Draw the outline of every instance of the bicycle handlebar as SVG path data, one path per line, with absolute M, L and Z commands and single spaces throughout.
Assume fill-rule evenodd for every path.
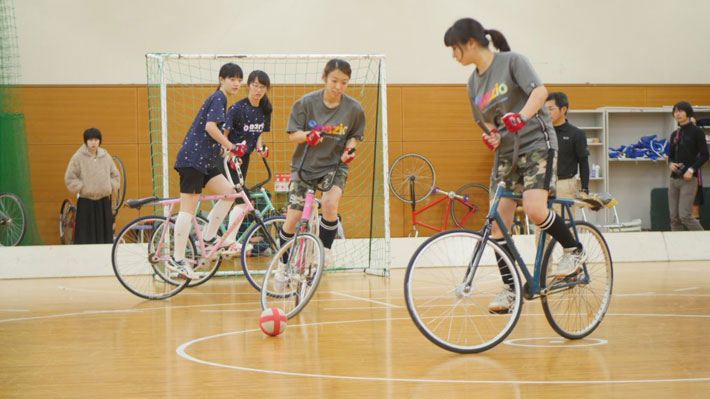
M 245 184 L 244 178 L 242 175 L 241 170 L 238 166 L 234 169 L 236 170 L 241 182 L 241 186 L 243 190 L 248 192 L 250 191 L 257 190 L 270 181 L 272 177 L 272 172 L 266 158 L 261 158 L 266 168 L 268 174 L 267 178 L 263 181 L 256 184 L 251 187 L 247 187 Z M 236 155 L 230 154 L 225 156 L 223 161 L 224 165 L 225 171 L 228 171 L 230 167 L 229 164 L 229 160 L 235 160 L 235 165 L 237 159 L 242 159 Z M 232 178 L 231 173 L 226 173 L 228 180 L 232 186 L 236 186 Z
M 304 178 L 302 172 L 306 157 L 309 150 L 311 146 L 306 143 L 305 148 L 297 169 L 298 176 L 301 181 L 307 184 L 315 190 L 318 190 L 324 192 L 328 191 L 332 188 L 337 172 L 339 168 L 343 163 L 340 159 L 333 169 L 334 174 L 330 181 L 326 182 L 326 185 L 321 185 L 317 183 L 314 183 Z M 348 154 L 352 155 L 355 152 L 356 148 L 351 148 Z

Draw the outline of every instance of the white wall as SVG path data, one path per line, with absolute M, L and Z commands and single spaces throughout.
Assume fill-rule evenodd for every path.
M 144 53 L 153 52 L 214 53 L 379 53 L 388 56 L 388 72 L 391 83 L 464 83 L 472 69 L 459 66 L 442 43 L 445 30 L 459 17 L 475 17 L 487 28 L 497 28 L 505 34 L 512 48 L 529 56 L 545 83 L 710 83 L 710 54 L 707 50 L 709 0 L 606 0 L 584 1 L 554 0 L 441 0 L 437 1 L 395 0 L 14 0 L 19 40 L 23 84 L 125 84 L 146 82 Z

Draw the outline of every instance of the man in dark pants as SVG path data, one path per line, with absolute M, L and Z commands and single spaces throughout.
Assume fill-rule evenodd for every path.
M 685 229 L 692 231 L 702 231 L 703 229 L 698 220 L 692 217 L 691 209 L 698 187 L 697 179 L 698 171 L 709 158 L 705 135 L 703 131 L 689 120 L 694 114 L 692 107 L 688 102 L 682 101 L 673 106 L 673 116 L 678 124 L 677 130 L 672 133 L 670 139 L 669 168 L 671 172 L 670 186 L 668 195 L 670 215 L 671 231 L 681 231 Z
M 585 132 L 569 123 L 566 119 L 566 114 L 569 108 L 569 100 L 564 92 L 553 92 L 548 95 L 545 105 L 551 117 L 557 136 L 559 150 L 557 172 L 558 176 L 557 187 L 557 198 L 574 198 L 579 191 L 588 192 L 589 176 L 590 172 L 588 159 L 589 154 Z M 575 177 L 579 170 L 580 183 Z

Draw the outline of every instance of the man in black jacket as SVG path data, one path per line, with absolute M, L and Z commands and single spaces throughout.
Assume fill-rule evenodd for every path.
M 569 108 L 569 101 L 567 95 L 562 92 L 553 92 L 548 95 L 545 105 L 550 115 L 557 137 L 559 150 L 557 164 L 557 198 L 574 198 L 579 191 L 588 193 L 588 188 L 590 173 L 588 158 L 589 154 L 585 132 L 569 123 L 565 117 Z M 579 182 L 576 176 L 579 170 Z
M 692 217 L 691 207 L 697 191 L 697 172 L 709 158 L 708 149 L 704 132 L 689 120 L 695 115 L 692 107 L 688 102 L 682 101 L 673 106 L 673 115 L 678 125 L 677 130 L 672 133 L 670 139 L 669 167 L 671 175 L 668 197 L 669 203 L 671 230 L 676 231 L 681 231 L 685 229 L 692 231 L 702 231 L 703 229 L 698 220 Z

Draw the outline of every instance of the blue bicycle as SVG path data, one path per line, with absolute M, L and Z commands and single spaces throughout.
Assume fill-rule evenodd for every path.
M 538 243 L 533 272 L 529 271 L 497 210 L 502 196 L 520 201 L 522 196 L 504 191 L 502 183 L 497 189 L 484 226 L 480 231 L 460 230 L 446 231 L 431 237 L 416 250 L 407 267 L 404 284 L 407 308 L 411 317 L 418 328 L 430 341 L 443 348 L 458 353 L 476 353 L 488 350 L 504 340 L 513 330 L 522 312 L 523 299 L 540 298 L 544 313 L 551 327 L 560 335 L 568 339 L 580 339 L 592 333 L 600 324 L 609 307 L 613 284 L 613 270 L 611 254 L 602 233 L 591 223 L 571 220 L 571 206 L 590 206 L 586 203 L 570 199 L 556 199 L 548 201 L 550 206 L 554 203 L 562 205 L 562 214 L 576 239 L 583 243 L 588 259 L 576 273 L 560 279 L 555 272 L 556 265 L 563 254 L 562 246 L 552 238 L 546 245 L 546 232 L 542 232 Z M 513 295 L 510 306 L 505 312 L 495 312 L 490 309 L 491 300 L 502 293 Z M 512 253 L 512 257 L 490 238 L 493 220 L 497 222 Z M 525 284 L 521 282 L 520 272 L 525 276 Z M 504 263 L 505 267 L 499 266 L 498 262 Z

